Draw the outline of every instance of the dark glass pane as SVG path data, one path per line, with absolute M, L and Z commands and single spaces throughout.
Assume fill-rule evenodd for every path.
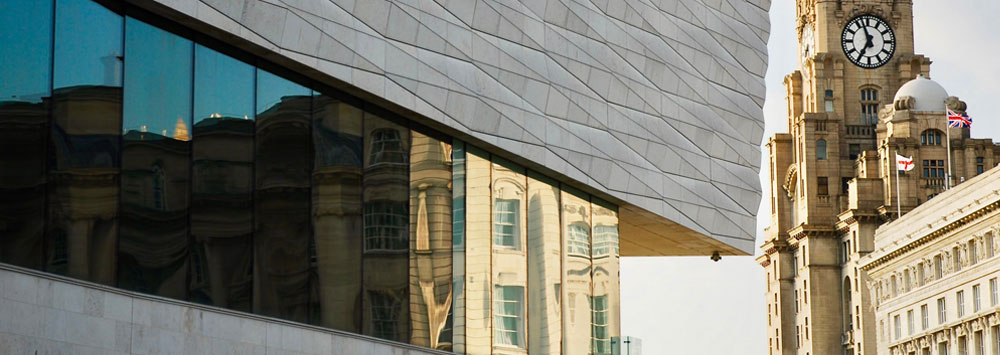
M 466 248 L 465 244 L 466 230 L 465 226 L 466 212 L 466 164 L 465 143 L 456 139 L 453 144 L 452 159 L 452 181 L 453 187 L 452 210 L 452 282 L 453 286 L 452 308 L 449 325 L 452 342 L 452 351 L 459 353 L 464 350 L 466 320 L 465 313 L 466 303 L 465 288 L 465 252 Z
M 44 266 L 43 247 L 43 222 L 45 206 L 45 152 L 48 133 L 46 124 L 48 118 L 47 103 L 42 103 L 49 95 L 50 82 L 52 19 L 52 1 L 2 1 L 0 5 L 0 262 L 40 269 Z
M 197 302 L 246 311 L 250 311 L 252 266 L 252 202 L 254 127 L 253 115 L 254 79 L 254 67 L 197 44 L 195 51 L 194 103 L 195 123 L 193 127 L 191 233 L 195 242 L 192 251 L 192 271 L 190 279 L 190 298 Z
M 452 144 L 411 130 L 409 215 L 410 265 L 410 306 L 411 332 L 410 342 L 415 345 L 444 350 L 452 350 L 451 330 L 448 326 L 453 294 L 452 273 Z
M 363 192 L 364 207 L 363 282 L 365 293 L 363 330 L 364 334 L 402 342 L 409 342 L 409 254 L 409 212 L 409 163 L 409 129 L 369 113 L 365 113 L 364 127 L 365 137 Z M 401 312 L 381 312 L 387 303 L 386 299 L 400 300 Z M 391 319 L 383 318 L 385 314 L 392 315 Z
M 302 322 L 315 322 L 313 307 L 316 298 L 312 286 L 314 275 L 314 255 L 311 238 L 311 173 L 313 165 L 310 127 L 312 93 L 310 89 L 258 69 L 257 86 L 257 118 L 255 152 L 255 210 L 253 310 L 257 313 Z
M 53 5 L 52 1 L 2 1 L 0 6 L 0 66 L 3 70 L 0 79 L 0 102 L 13 101 L 39 103 L 49 94 L 50 78 Z
M 190 166 L 191 144 L 189 136 L 191 105 L 193 45 L 190 41 L 132 18 L 126 18 L 125 45 L 124 122 L 121 187 L 121 220 L 119 248 L 119 286 L 128 289 L 181 299 L 187 296 L 188 275 Z
M 117 237 L 119 225 L 118 210 L 120 163 L 120 136 L 122 100 L 122 51 L 123 19 L 120 15 L 90 0 L 61 0 L 57 2 L 52 104 L 53 112 L 49 198 L 48 253 L 50 271 L 112 285 L 115 279 Z
M 314 96 L 313 127 L 313 144 L 315 153 L 312 197 L 319 300 L 321 326 L 358 333 L 361 332 L 361 284 L 362 217 L 362 162 L 363 156 L 362 133 L 362 110 L 328 95 Z

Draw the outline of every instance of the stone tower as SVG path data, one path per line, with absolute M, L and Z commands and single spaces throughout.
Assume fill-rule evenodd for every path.
M 938 175 L 946 144 L 934 144 L 946 139 L 945 106 L 964 112 L 966 104 L 946 94 L 943 88 L 929 79 L 931 60 L 914 52 L 911 0 L 797 0 L 797 28 L 799 43 L 799 69 L 785 77 L 788 132 L 775 134 L 767 143 L 770 178 L 770 206 L 771 220 L 758 262 L 766 269 L 769 354 L 875 354 L 877 330 L 872 309 L 878 296 L 868 292 L 867 277 L 856 267 L 856 259 L 872 250 L 874 230 L 883 222 L 896 218 L 895 153 L 914 157 L 917 168 L 900 176 L 901 211 L 908 211 L 945 188 Z M 959 174 L 970 177 L 997 164 L 1000 149 L 989 140 L 969 140 L 968 128 L 951 128 L 955 184 L 961 181 Z

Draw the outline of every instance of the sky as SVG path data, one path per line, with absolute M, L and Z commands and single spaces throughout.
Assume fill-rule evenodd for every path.
M 623 258 L 621 262 L 622 334 L 641 338 L 644 354 L 739 355 L 763 355 L 767 353 L 765 287 L 763 270 L 751 256 L 725 257 L 716 264 L 706 257 Z M 1000 106 L 988 104 L 1000 91 L 1000 36 L 1000 22 L 994 19 L 1000 12 L 1000 0 L 914 0 L 915 50 L 933 60 L 931 78 L 939 83 L 953 96 L 957 96 L 969 105 L 968 113 L 973 118 L 972 137 L 1000 139 Z M 772 28 L 769 44 L 769 68 L 765 78 L 767 90 L 764 114 L 766 121 L 764 139 L 786 129 L 783 77 L 798 68 L 794 0 L 772 0 L 770 15 Z M 757 246 L 763 242 L 763 229 L 769 222 L 767 199 L 757 213 Z M 764 197 L 768 195 L 766 174 L 760 174 Z

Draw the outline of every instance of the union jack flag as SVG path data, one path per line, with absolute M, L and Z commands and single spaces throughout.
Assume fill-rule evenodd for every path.
M 949 127 L 956 128 L 962 128 L 971 126 L 972 120 L 966 113 L 957 113 L 951 110 L 948 110 L 948 119 Z

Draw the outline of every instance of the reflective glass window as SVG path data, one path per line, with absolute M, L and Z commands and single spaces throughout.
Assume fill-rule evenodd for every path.
M 42 99 L 49 97 L 50 84 L 53 1 L 2 1 L 0 5 L 0 92 L 0 262 L 40 269 L 44 267 L 43 232 L 45 209 L 46 153 L 48 110 Z
M 620 336 L 620 303 L 619 268 L 619 226 L 617 209 L 614 205 L 592 197 L 591 211 L 593 228 L 591 257 L 592 261 L 593 292 L 591 301 L 592 313 L 592 354 L 611 354 L 611 339 Z
M 409 233 L 410 316 L 412 328 L 410 339 L 411 344 L 444 350 L 451 350 L 451 329 L 450 316 L 453 296 L 452 271 L 452 144 L 416 131 L 410 131 L 410 198 Z
M 592 345 L 592 306 L 590 301 L 593 294 L 590 236 L 591 230 L 591 206 L 588 195 L 563 185 L 561 199 L 561 218 L 563 234 L 563 241 L 566 251 L 563 255 L 562 317 L 563 323 L 563 353 L 576 354 L 590 353 Z
M 107 284 L 115 283 L 116 247 L 119 224 L 117 204 L 107 202 L 119 200 L 120 134 L 122 102 L 122 64 L 123 17 L 91 0 L 61 0 L 57 2 L 56 17 L 52 107 L 53 115 L 50 150 L 51 172 L 48 233 L 49 247 L 49 271 Z
M 528 285 L 527 262 L 527 252 L 523 249 L 526 224 L 526 216 L 521 212 L 526 210 L 527 175 L 524 168 L 494 156 L 492 176 L 493 219 L 492 278 L 494 294 L 493 311 L 493 336 L 494 353 L 504 353 L 506 347 L 526 348 L 526 316 L 524 312 L 524 291 Z
M 452 350 L 458 352 L 459 344 L 464 344 L 465 338 L 465 272 L 466 232 L 465 228 L 466 210 L 466 164 L 465 143 L 456 139 L 453 143 L 452 158 L 452 184 L 453 188 L 452 207 L 452 268 L 453 288 L 451 325 L 452 331 Z
M 561 354 L 562 325 L 560 304 L 561 266 L 562 243 L 561 236 L 559 195 L 558 183 L 543 176 L 529 171 L 528 176 L 527 211 L 527 276 L 528 280 L 527 297 L 528 335 L 528 352 L 532 354 Z
M 494 343 L 497 345 L 507 345 L 521 348 L 525 346 L 524 341 L 525 330 L 523 325 L 524 313 L 524 288 L 520 286 L 503 286 L 497 285 L 494 289 L 493 297 L 494 321 Z
M 519 239 L 518 231 L 519 209 L 519 200 L 513 199 L 504 199 L 498 198 L 494 200 L 494 245 L 514 248 L 518 247 L 517 242 Z
M 0 99 L 4 102 L 21 102 L 40 103 L 44 97 L 48 96 L 50 87 L 53 10 L 53 1 L 5 1 L 0 4 L 0 44 L 0 68 L 4 68 L 0 76 Z
M 314 240 L 317 266 L 317 279 L 321 325 L 336 329 L 360 333 L 361 311 L 357 301 L 361 295 L 362 257 L 362 161 L 363 157 L 362 130 L 362 109 L 328 95 L 314 96 L 312 129 L 314 153 L 314 170 L 312 191 Z
M 464 304 L 465 324 L 465 332 L 464 343 L 456 343 L 455 351 L 470 354 L 488 354 L 493 352 L 492 329 L 493 324 L 491 301 L 494 284 L 493 275 L 491 238 L 492 226 L 492 194 L 491 189 L 493 165 L 488 153 L 471 145 L 466 145 L 466 201 L 465 278 L 464 282 L 465 300 Z
M 190 138 L 193 45 L 191 41 L 128 16 L 125 21 L 125 48 L 121 191 L 121 212 L 118 266 L 118 283 L 123 288 L 181 299 L 186 298 L 189 248 L 189 229 L 188 225 L 191 145 Z
M 367 111 L 364 115 L 364 147 L 363 190 L 364 216 L 363 285 L 365 292 L 363 330 L 365 334 L 396 341 L 410 342 L 410 327 L 409 307 L 411 303 L 409 294 L 410 246 L 410 203 L 409 146 L 410 136 L 408 128 Z M 393 319 L 385 319 L 380 311 L 377 294 L 392 294 L 403 300 L 400 312 L 392 312 Z M 387 327 L 388 322 L 396 327 Z
M 192 187 L 192 201 L 190 223 L 194 246 L 192 250 L 191 299 L 197 302 L 246 311 L 250 311 L 252 266 L 250 242 L 253 230 L 252 196 L 254 137 L 253 105 L 254 93 L 254 67 L 201 45 L 196 45 L 194 55 L 194 104 Z
M 312 198 L 311 181 L 314 161 L 312 151 L 311 117 L 313 92 L 308 88 L 263 70 L 257 70 L 257 101 L 255 153 L 253 264 L 253 308 L 255 313 L 301 322 L 315 323 L 319 322 L 314 287 L 316 254 L 312 236 L 311 214 Z

